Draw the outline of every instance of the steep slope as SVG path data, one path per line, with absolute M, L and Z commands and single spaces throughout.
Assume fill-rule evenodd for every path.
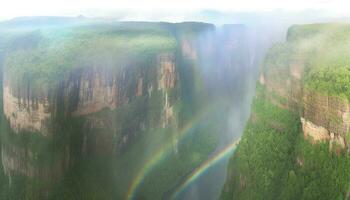
M 250 120 L 247 125 L 240 144 L 230 162 L 228 169 L 230 173 L 222 193 L 222 199 L 349 199 L 349 179 L 350 159 L 348 153 L 349 115 L 349 82 L 350 78 L 349 35 L 350 26 L 345 24 L 312 24 L 314 25 L 293 26 L 288 30 L 287 41 L 271 48 L 266 57 L 257 88 L 257 92 L 254 101 Z
M 3 113 L 1 137 L 1 151 L 2 167 L 0 176 L 1 198 L 8 199 L 111 199 L 160 199 L 165 192 L 173 188 L 180 179 L 206 159 L 219 142 L 220 135 L 226 127 L 226 122 L 219 118 L 228 114 L 226 110 L 230 103 L 226 97 L 218 101 L 209 93 L 211 84 L 216 81 L 216 77 L 207 82 L 208 68 L 204 67 L 208 54 L 208 50 L 216 39 L 215 28 L 212 24 L 198 23 L 179 23 L 113 22 L 73 18 L 18 18 L 5 23 L 0 23 L 0 50 L 2 75 Z M 228 34 L 226 40 L 234 41 L 235 34 Z
M 24 194 L 26 198 L 40 198 L 36 195 L 47 197 L 48 187 L 57 182 L 70 168 L 78 163 L 84 158 L 89 158 L 94 155 L 114 155 L 127 146 L 137 135 L 152 129 L 164 129 L 170 127 L 175 130 L 178 126 L 178 112 L 174 108 L 176 103 L 179 108 L 180 87 L 178 67 L 176 63 L 177 40 L 174 33 L 163 24 L 123 23 L 111 25 L 103 24 L 83 25 L 50 26 L 42 25 L 39 30 L 27 28 L 17 30 L 13 26 L 14 33 L 4 28 L 3 35 L 8 37 L 2 47 L 5 57 L 3 67 L 3 97 L 4 117 L 2 137 L 2 163 L 10 185 L 19 177 L 30 177 L 32 181 L 39 179 L 38 189 L 44 193 L 29 189 L 30 194 Z M 205 30 L 207 25 L 200 25 L 199 29 Z M 47 185 L 45 190 L 41 184 Z

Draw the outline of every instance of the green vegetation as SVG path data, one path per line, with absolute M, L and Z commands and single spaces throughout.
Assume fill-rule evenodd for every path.
M 271 73 L 279 73 L 269 77 L 277 79 L 285 80 L 286 76 L 288 73 L 291 63 L 298 62 L 305 65 L 304 81 L 307 88 L 323 93 L 327 95 L 339 97 L 346 100 L 350 99 L 350 87 L 349 83 L 350 79 L 350 26 L 345 24 L 313 24 L 311 25 L 294 26 L 289 29 L 288 34 L 287 42 L 282 44 L 275 45 L 269 52 L 265 61 L 264 72 L 268 74 Z
M 175 138 L 178 139 L 177 150 L 176 154 L 174 151 L 161 163 L 156 166 L 146 178 L 142 184 L 138 193 L 135 199 L 158 199 L 167 198 L 167 196 L 163 196 L 169 191 L 173 191 L 177 183 L 182 180 L 183 177 L 196 167 L 206 160 L 209 154 L 214 151 L 220 139 L 221 134 L 225 129 L 225 123 L 222 123 L 222 118 L 224 112 L 224 108 L 216 107 L 219 109 L 207 113 L 205 117 L 196 124 L 193 124 L 192 130 L 191 128 L 184 138 L 177 138 L 175 133 Z
M 115 154 L 103 156 L 99 155 L 91 155 L 85 157 L 76 164 L 50 194 L 50 199 L 60 199 L 64 197 L 66 199 L 108 199 L 111 197 L 118 199 L 125 199 L 129 187 L 135 180 L 137 176 L 143 168 L 148 163 L 153 160 L 155 155 L 161 151 L 168 149 L 171 150 L 164 159 L 158 160 L 147 174 L 141 173 L 144 179 L 139 186 L 135 193 L 137 199 L 160 199 L 166 192 L 171 191 L 179 180 L 206 159 L 209 154 L 214 150 L 225 127 L 225 123 L 222 123 L 222 119 L 225 108 L 221 104 L 217 109 L 213 109 L 204 115 L 203 119 L 195 119 L 199 117 L 193 114 L 190 121 L 184 122 L 183 126 L 192 125 L 191 129 L 188 130 L 185 137 L 180 137 L 179 132 L 183 129 L 175 123 L 164 129 L 159 127 L 140 130 L 134 125 L 145 119 L 150 120 L 156 120 L 147 115 L 152 107 L 147 107 L 147 104 L 141 103 L 146 100 L 141 97 L 126 105 L 115 110 L 106 109 L 98 113 L 91 115 L 97 117 L 103 117 L 119 122 L 114 124 L 112 129 L 95 129 L 91 130 L 91 134 L 98 134 L 101 138 L 101 134 L 110 135 L 116 129 L 118 133 L 125 133 L 129 136 L 138 135 L 133 140 L 116 155 Z M 182 110 L 183 103 L 182 100 L 175 102 L 175 109 Z M 161 92 L 152 94 L 154 99 Z M 118 142 L 120 135 L 115 135 L 117 139 L 113 138 Z M 158 104 L 155 111 L 160 109 Z M 191 124 L 192 120 L 197 123 Z M 147 118 L 142 119 L 143 115 Z
M 185 139 L 179 141 L 178 150 L 176 154 L 173 145 L 177 138 L 177 133 L 174 128 L 160 129 L 151 129 L 144 132 L 140 132 L 138 137 L 121 153 L 116 157 L 115 155 L 103 156 L 90 156 L 85 158 L 72 169 L 54 189 L 50 195 L 50 199 L 109 199 L 112 197 L 116 199 L 125 199 L 129 186 L 134 182 L 136 177 L 145 164 L 149 162 L 158 152 L 161 147 L 167 144 L 171 144 L 170 148 L 171 152 L 165 159 L 159 161 L 151 170 L 149 174 L 143 174 L 145 179 L 141 184 L 136 192 L 136 199 L 160 199 L 164 193 L 172 189 L 177 181 L 183 176 L 206 159 L 208 154 L 213 151 L 220 136 L 212 133 L 221 131 L 223 127 L 217 126 L 218 118 L 212 113 L 208 113 L 208 117 L 201 122 L 190 131 Z M 216 115 L 220 115 L 219 111 Z
M 229 168 L 229 180 L 226 184 L 224 191 L 222 195 L 222 199 L 278 199 L 279 193 L 282 189 L 283 180 L 288 170 L 293 164 L 295 139 L 299 133 L 299 122 L 296 115 L 287 110 L 281 109 L 274 105 L 264 98 L 265 91 L 260 87 L 257 93 L 258 97 L 254 101 L 252 107 L 253 115 L 244 132 L 239 145 L 234 155 L 230 161 Z
M 264 71 L 264 72 L 268 72 L 271 71 L 276 68 L 288 68 L 289 63 L 291 58 L 292 50 L 291 45 L 287 43 L 277 43 L 279 44 L 275 44 L 268 52 L 265 58 Z
M 60 80 L 72 69 L 90 66 L 100 66 L 116 68 L 117 69 L 135 62 L 140 61 L 146 62 L 151 58 L 155 59 L 157 54 L 161 53 L 174 52 L 176 45 L 175 38 L 165 29 L 155 29 L 157 30 L 128 28 L 127 26 L 100 26 L 95 29 L 97 25 L 93 26 L 80 26 L 67 28 L 53 29 L 45 29 L 20 33 L 10 38 L 4 48 L 7 52 L 5 63 L 5 70 L 13 79 L 14 84 L 19 81 L 23 84 L 31 83 L 32 87 L 37 87 Z
M 236 199 L 241 200 L 256 199 L 311 200 L 348 199 L 350 190 L 350 157 L 346 149 L 336 148 L 331 152 L 328 142 L 320 142 L 316 144 L 312 144 L 304 139 L 302 132 L 298 113 L 276 106 L 276 102 L 271 102 L 271 97 L 281 103 L 286 101 L 273 91 L 268 91 L 262 86 L 257 84 L 257 96 L 252 105 L 252 114 L 234 156 L 230 159 L 228 179 L 222 193 L 221 199 Z M 350 96 L 350 26 L 345 24 L 311 24 L 291 27 L 288 31 L 287 42 L 278 44 L 271 48 L 266 57 L 263 69 L 264 75 L 273 86 L 290 92 L 286 81 L 290 79 L 291 70 L 303 70 L 303 88 L 316 91 L 325 95 L 332 96 L 348 101 Z M 332 123 L 336 124 L 341 122 L 334 116 L 330 116 Z M 303 66 L 305 69 L 296 69 Z
M 350 156 L 345 151 L 339 152 L 329 151 L 329 147 L 328 143 L 320 143 L 312 145 L 302 137 L 300 123 L 297 114 L 291 112 L 285 109 L 282 109 L 272 104 L 263 96 L 267 93 L 261 86 L 258 88 L 257 97 L 253 103 L 252 116 L 245 130 L 235 154 L 230 161 L 228 178 L 222 193 L 221 199 L 236 199 L 240 200 L 261 199 L 275 199 L 292 200 L 296 199 L 307 200 L 313 200 L 346 199 L 349 191 Z
M 10 178 L 3 173 L 2 164 L 0 170 L 0 199 L 125 199 L 129 187 L 146 164 L 165 146 L 169 151 L 166 157 L 162 159 L 147 172 L 134 195 L 138 198 L 159 199 L 167 192 L 172 190 L 180 180 L 194 168 L 200 165 L 215 148 L 222 132 L 226 128 L 222 113 L 228 109 L 222 104 L 201 117 L 201 113 L 211 106 L 201 80 L 201 75 L 195 69 L 196 62 L 182 57 L 181 48 L 177 43 L 187 39 L 195 42 L 197 34 L 209 28 L 207 24 L 187 23 L 179 24 L 130 22 L 126 23 L 77 24 L 64 26 L 39 26 L 34 29 L 17 30 L 13 32 L 1 32 L 0 44 L 0 61 L 4 63 L 4 69 L 12 88 L 26 86 L 34 95 L 47 89 L 59 97 L 50 101 L 50 108 L 56 111 L 49 121 L 50 136 L 44 136 L 40 133 L 22 130 L 16 133 L 10 128 L 7 120 L 2 121 L 1 140 L 3 148 L 13 148 L 24 150 L 23 162 L 38 170 L 50 170 L 44 177 L 33 177 L 23 176 L 23 172 L 13 171 L 16 175 L 11 176 L 11 187 L 9 186 Z M 77 105 L 77 99 L 74 95 L 66 99 L 60 98 L 60 83 L 75 72 L 88 67 L 106 70 L 113 76 L 125 76 L 118 87 L 122 87 L 126 100 L 122 100 L 116 109 L 111 110 L 107 108 L 95 113 L 84 116 L 76 117 L 67 114 L 67 101 L 70 112 Z M 178 78 L 175 89 L 157 90 L 157 56 L 164 53 L 175 54 Z M 173 107 L 173 119 L 167 127 L 163 128 L 165 98 L 168 94 L 168 104 Z M 62 175 L 52 166 L 69 159 L 68 170 Z M 142 74 L 144 95 L 135 96 L 137 81 Z M 182 137 L 179 132 L 186 129 L 186 136 Z M 154 86 L 152 92 L 148 91 L 150 85 Z M 57 180 L 50 179 L 57 175 Z

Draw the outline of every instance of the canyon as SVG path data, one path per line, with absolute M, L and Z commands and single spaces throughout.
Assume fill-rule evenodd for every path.
M 78 18 L 22 18 L 0 24 L 1 73 L 2 85 L 1 159 L 2 163 L 0 180 L 3 190 L 1 198 L 20 199 L 68 199 L 72 198 L 87 199 L 126 199 L 133 198 L 159 199 L 167 191 L 171 190 L 175 183 L 207 158 L 210 153 L 214 151 L 227 125 L 227 121 L 218 118 L 229 115 L 228 109 L 234 90 L 226 85 L 216 84 L 225 76 L 226 84 L 232 84 L 238 74 L 228 72 L 247 66 L 248 56 L 248 40 L 245 27 L 241 25 L 225 25 L 219 35 L 214 25 L 196 22 L 174 23 L 130 22 L 114 22 Z M 158 152 L 166 152 L 167 157 L 160 160 L 163 164 L 158 166 L 149 162 L 157 159 Z M 156 169 L 146 174 L 143 169 L 149 165 Z M 176 172 L 164 175 L 167 166 Z M 222 49 L 222 53 L 214 53 L 215 49 Z M 141 184 L 137 182 L 139 176 L 143 176 Z M 215 96 L 223 96 L 219 103 Z M 209 66 L 219 64 L 216 70 Z M 163 174 L 164 179 L 157 178 Z
M 198 22 L 169 23 L 165 22 L 127 22 L 79 17 L 30 17 L 16 19 L 0 23 L 1 109 L 1 132 L 0 199 L 217 199 L 280 199 L 349 199 L 350 150 L 349 135 L 350 123 L 349 86 L 349 24 L 319 24 L 293 25 L 285 32 L 286 38 L 282 42 L 275 38 L 282 30 L 271 33 L 258 27 L 250 27 L 238 24 L 227 24 L 220 26 Z

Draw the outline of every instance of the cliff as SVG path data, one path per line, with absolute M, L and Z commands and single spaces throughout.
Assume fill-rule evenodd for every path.
M 349 109 L 347 85 L 347 58 L 342 51 L 345 48 L 343 44 L 348 38 L 339 36 L 346 33 L 347 25 L 319 25 L 315 24 L 302 27 L 296 26 L 289 29 L 286 44 L 277 45 L 272 49 L 267 57 L 263 71 L 260 78 L 260 83 L 265 86 L 271 93 L 275 93 L 278 98 L 282 97 L 286 101 L 279 106 L 284 106 L 299 113 L 303 127 L 304 136 L 315 142 L 322 140 L 330 140 L 344 148 L 347 147 L 347 139 L 349 131 Z M 272 100 L 277 101 L 272 96 Z
M 176 126 L 177 114 L 173 107 L 179 100 L 180 91 L 178 66 L 176 62 L 177 41 L 175 35 L 165 25 L 122 23 L 114 25 L 100 24 L 94 25 L 68 24 L 69 28 L 53 27 L 42 25 L 39 30 L 21 30 L 11 36 L 2 47 L 5 56 L 3 66 L 3 99 L 4 117 L 2 139 L 2 163 L 5 174 L 9 177 L 9 185 L 13 185 L 12 177 L 22 176 L 43 181 L 48 185 L 44 188 L 39 187 L 40 192 L 34 198 L 47 198 L 49 189 L 53 184 L 58 182 L 66 173 L 82 159 L 94 155 L 114 155 L 121 151 L 144 131 L 157 128 L 165 128 L 171 125 Z M 195 54 L 195 49 L 186 49 L 185 53 L 190 50 Z
M 257 85 L 257 92 L 253 103 L 251 118 L 247 125 L 239 146 L 235 154 L 230 160 L 228 178 L 222 193 L 222 199 L 349 199 L 349 181 L 348 172 L 349 166 L 349 135 L 349 66 L 350 56 L 346 53 L 349 48 L 348 42 L 350 39 L 348 35 L 349 25 L 345 24 L 314 24 L 308 25 L 292 26 L 288 31 L 286 42 L 274 45 L 269 51 L 266 56 Z
M 226 124 L 218 121 L 218 115 L 227 104 L 221 104 L 219 109 L 208 109 L 217 106 L 208 92 L 212 83 L 205 82 L 206 76 L 211 73 L 206 63 L 213 47 L 221 48 L 216 42 L 215 25 L 191 22 L 185 23 L 108 22 L 96 20 L 62 18 L 23 18 L 0 24 L 0 47 L 3 119 L 1 125 L 1 156 L 0 181 L 4 187 L 3 198 L 26 199 L 54 199 L 58 198 L 71 199 L 75 198 L 88 199 L 124 199 L 146 166 L 159 155 L 168 155 L 163 160 L 164 164 L 156 171 L 157 175 L 149 175 L 152 181 L 144 186 L 137 196 L 156 199 L 172 187 L 172 183 L 204 160 L 214 149 L 220 134 Z M 239 41 L 232 28 L 224 41 Z M 244 44 L 241 40 L 239 46 L 225 48 L 226 53 L 230 54 Z M 232 63 L 221 62 L 228 68 Z M 174 169 L 175 173 L 168 173 L 169 168 Z M 228 55 L 225 61 L 232 61 Z M 153 189 L 157 183 L 157 190 Z M 221 77 L 215 77 L 215 81 Z

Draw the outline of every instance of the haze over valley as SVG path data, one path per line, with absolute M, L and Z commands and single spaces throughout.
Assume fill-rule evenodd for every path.
M 0 199 L 9 200 L 56 199 L 93 200 L 97 199 L 154 200 L 160 199 L 189 200 L 225 200 L 290 199 L 317 200 L 350 199 L 350 161 L 349 154 L 350 106 L 350 25 L 345 1 L 263 1 L 229 2 L 224 0 L 199 2 L 195 1 L 162 2 L 157 0 L 136 2 L 76 1 L 48 2 L 33 0 L 21 4 L 15 0 L 0 9 L 0 158 Z

